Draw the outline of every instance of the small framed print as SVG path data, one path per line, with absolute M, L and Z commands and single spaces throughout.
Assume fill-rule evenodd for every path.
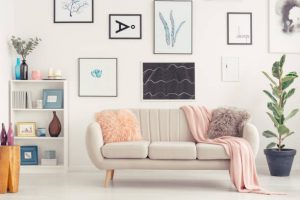
M 142 37 L 142 15 L 140 14 L 110 14 L 109 17 L 109 39 L 141 39 Z
M 79 58 L 79 97 L 117 97 L 118 93 L 118 84 L 117 77 L 118 79 L 117 70 L 117 58 Z
M 18 122 L 16 123 L 17 129 L 17 136 L 20 137 L 35 137 L 36 135 L 36 123 L 34 122 Z
M 227 82 L 238 82 L 239 80 L 239 57 L 222 57 L 222 81 Z
M 46 109 L 62 109 L 63 107 L 63 89 L 44 89 L 43 92 L 43 108 Z
M 38 165 L 38 147 L 36 146 L 21 146 L 21 165 Z
M 248 12 L 228 12 L 227 15 L 227 44 L 230 45 L 252 45 L 252 13 Z
M 93 23 L 94 13 L 94 0 L 54 0 L 54 23 Z

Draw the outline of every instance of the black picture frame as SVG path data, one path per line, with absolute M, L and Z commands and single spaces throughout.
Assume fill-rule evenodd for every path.
M 253 36 L 252 31 L 253 33 L 252 26 L 252 12 L 227 12 L 227 45 L 252 45 L 253 41 Z M 249 23 L 250 29 L 250 41 L 248 42 L 242 43 L 244 42 L 231 42 L 230 39 L 230 15 L 248 15 L 250 16 L 249 20 L 250 19 Z
M 53 8 L 53 23 L 94 23 L 94 0 L 91 0 L 92 4 L 91 7 L 91 17 L 92 17 L 91 21 L 57 21 L 56 16 L 56 1 L 58 0 L 53 0 L 54 3 L 52 4 L 54 5 Z
M 142 62 L 142 100 L 147 101 L 192 101 L 196 100 L 196 91 L 195 62 Z
M 21 165 L 38 165 L 38 146 L 21 146 L 21 151 L 20 149 L 21 157 Z
M 142 39 L 142 14 L 109 14 L 109 39 Z M 140 25 L 139 33 L 140 33 L 138 37 L 114 37 L 112 36 L 112 32 L 111 28 L 112 29 L 111 25 L 112 21 L 111 18 L 115 16 L 125 17 L 127 17 L 125 16 L 130 17 L 134 16 L 139 18 L 139 27 Z M 124 21 L 124 26 L 126 26 L 131 27 L 129 26 L 128 26 Z
M 83 58 L 78 58 L 78 96 L 81 97 L 118 97 L 118 58 L 91 58 L 81 57 Z M 116 82 L 115 81 L 116 86 L 115 90 L 115 95 L 82 95 L 81 92 L 81 62 L 79 61 L 84 60 L 91 60 L 93 59 L 97 59 L 101 60 L 112 59 L 116 61 L 116 66 L 115 64 L 116 70 L 116 78 L 115 76 Z
M 154 18 L 153 23 L 153 54 L 155 54 L 160 55 L 158 54 L 167 55 L 192 55 L 193 53 L 193 0 L 154 0 L 153 3 L 153 14 Z M 191 48 L 189 53 L 169 53 L 171 52 L 165 53 L 160 53 L 156 52 L 155 37 L 155 31 L 156 33 L 155 26 L 155 17 L 156 9 L 155 2 L 159 2 L 160 1 L 165 2 L 169 1 L 170 2 L 190 2 L 191 4 Z

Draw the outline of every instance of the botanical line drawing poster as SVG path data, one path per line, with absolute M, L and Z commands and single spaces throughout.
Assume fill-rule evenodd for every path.
M 93 21 L 93 0 L 54 0 L 54 22 L 57 23 L 92 23 Z
M 192 1 L 188 0 L 186 1 L 182 0 L 174 1 L 169 1 L 155 0 L 155 10 L 154 14 L 155 16 L 154 22 L 155 24 L 154 53 L 159 54 L 192 54 Z

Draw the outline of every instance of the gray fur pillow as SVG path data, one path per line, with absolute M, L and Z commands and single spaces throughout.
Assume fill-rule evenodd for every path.
M 218 108 L 212 111 L 212 120 L 209 125 L 208 134 L 207 132 L 208 138 L 212 139 L 224 136 L 229 136 L 242 137 L 243 135 L 243 128 L 245 124 L 249 119 L 250 118 L 250 114 L 248 112 L 236 109 L 237 108 Z

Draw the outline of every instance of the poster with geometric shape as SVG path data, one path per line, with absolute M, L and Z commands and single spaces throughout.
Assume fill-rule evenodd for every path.
M 270 52 L 275 53 L 300 53 L 300 0 L 270 0 L 269 5 L 269 48 Z
M 141 39 L 142 37 L 142 16 L 139 14 L 110 14 L 109 17 L 109 38 L 112 39 Z
M 252 13 L 248 12 L 230 12 L 228 13 L 227 14 L 227 44 L 230 45 L 252 45 Z
M 95 96 L 104 97 L 117 97 L 117 58 L 79 58 L 79 96 L 84 97 L 97 97 Z
M 178 0 L 174 1 L 166 0 L 155 0 L 154 3 L 155 10 L 154 13 L 154 54 L 192 54 L 192 0 Z
M 93 5 L 94 1 L 92 0 L 54 0 L 54 23 L 93 23 Z
M 191 100 L 195 99 L 195 63 L 143 63 L 143 99 L 146 100 Z
M 238 82 L 239 80 L 239 58 L 237 57 L 222 57 L 222 81 L 227 82 Z

